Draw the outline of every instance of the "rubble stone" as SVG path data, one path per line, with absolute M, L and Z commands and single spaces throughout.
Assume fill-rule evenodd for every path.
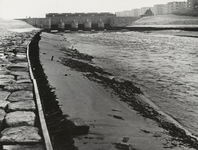
M 21 55 L 19 56 L 20 55 L 16 55 L 16 57 L 10 59 L 9 61 L 13 63 L 17 63 L 26 62 L 27 60 L 27 58 Z
M 16 84 L 18 83 L 14 83 L 12 84 L 7 84 L 4 86 L 4 90 L 13 91 L 23 90 L 27 90 L 32 91 L 33 87 L 32 83 L 24 83 Z
M 7 100 L 11 102 L 25 101 L 29 100 L 33 100 L 33 95 L 32 91 L 18 91 L 14 92 L 9 96 Z
M 16 112 L 11 112 L 6 114 L 5 118 L 5 122 L 6 126 L 11 127 L 27 126 L 34 126 L 36 118 L 35 114 L 34 112 L 22 111 L 14 111 Z
M 31 83 L 33 82 L 29 79 L 26 79 L 22 80 L 16 81 L 17 84 L 30 83 Z
M 72 123 L 73 121 L 74 127 L 73 134 L 76 135 L 83 135 L 88 134 L 89 130 L 90 127 L 85 123 L 83 119 L 78 117 L 79 118 L 68 118 L 68 121 L 69 119 Z
M 31 77 L 28 75 L 20 75 L 18 76 L 17 77 L 17 81 L 20 80 L 29 79 Z
M 35 102 L 32 100 L 28 100 L 30 101 L 23 101 L 17 102 L 9 103 L 7 108 L 7 112 L 20 111 L 35 111 L 36 109 Z
M 14 80 L 14 76 L 12 75 L 0 75 L 0 79 L 7 79 Z
M 34 144 L 36 145 L 5 145 L 3 146 L 3 150 L 45 150 L 45 147 L 43 145 L 39 144 Z
M 28 72 L 29 68 L 28 70 L 28 63 L 24 62 L 26 63 L 22 63 L 12 64 L 8 66 L 7 67 L 8 70 L 15 71 L 21 71 Z
M 27 72 L 13 71 L 9 73 L 12 75 L 17 76 L 29 76 L 29 73 Z
M 0 87 L 4 87 L 9 84 L 13 83 L 13 80 L 7 79 L 0 79 Z
M 40 143 L 42 141 L 41 138 L 41 137 L 38 133 L 39 129 L 35 127 L 27 126 L 21 126 L 19 127 L 13 127 L 4 129 L 1 133 L 0 143 L 5 144 L 27 144 Z

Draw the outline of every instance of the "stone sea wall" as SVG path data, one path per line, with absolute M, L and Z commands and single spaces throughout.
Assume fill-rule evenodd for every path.
M 0 104 L 0 149 L 7 150 L 13 149 L 18 150 L 28 149 L 31 150 L 40 150 L 45 149 L 41 132 L 40 125 L 37 114 L 35 100 L 34 101 L 33 85 L 29 75 L 29 71 L 26 53 L 27 49 L 27 44 L 31 39 L 36 32 L 26 33 L 18 33 L 6 31 L 4 29 L 5 33 L 0 35 L 1 39 L 0 46 Z

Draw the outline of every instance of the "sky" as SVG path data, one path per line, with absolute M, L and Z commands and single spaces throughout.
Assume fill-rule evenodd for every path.
M 156 4 L 166 4 L 166 3 L 174 1 L 175 0 L 0 0 L 0 18 L 7 19 L 19 18 L 34 17 L 45 17 L 46 12 L 47 13 L 68 13 L 83 12 L 87 13 L 88 12 L 111 12 L 113 13 L 121 11 L 130 10 L 134 8 L 148 7 L 152 7 Z

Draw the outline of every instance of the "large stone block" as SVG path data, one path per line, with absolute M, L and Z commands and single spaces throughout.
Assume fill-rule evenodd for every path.
M 7 79 L 0 79 L 0 88 L 3 88 L 7 85 L 14 82 L 13 80 Z
M 3 150 L 45 150 L 45 147 L 43 145 L 39 144 L 34 144 L 36 145 L 5 145 L 3 146 Z
M 7 67 L 8 70 L 15 71 L 21 71 L 28 72 L 29 68 L 28 67 L 28 63 L 18 63 L 16 64 L 12 64 L 8 66 Z
M 7 100 L 11 102 L 25 101 L 32 100 L 33 100 L 33 95 L 32 91 L 18 91 L 14 92 L 9 96 Z
M 14 63 L 18 63 L 27 62 L 27 59 L 25 54 L 18 54 L 14 57 L 9 59 L 10 62 Z
M 45 150 L 45 147 L 43 145 L 39 144 L 34 144 L 36 145 L 5 145 L 3 146 L 3 150 Z
M 10 72 L 11 75 L 18 76 L 29 76 L 29 73 L 27 72 L 15 71 Z
M 13 127 L 4 129 L 1 133 L 0 143 L 5 144 L 27 144 L 40 143 L 42 140 L 41 136 L 38 133 L 39 129 L 35 127 L 27 126 L 22 126 L 18 127 Z
M 9 103 L 7 108 L 7 112 L 20 111 L 35 111 L 36 109 L 35 102 L 32 100 L 28 100 L 30 101 L 23 101 L 17 102 Z
M 29 79 L 24 79 L 22 80 L 16 81 L 17 85 L 18 84 L 31 83 L 33 82 Z
M 89 130 L 90 127 L 85 123 L 83 119 L 78 117 L 79 118 L 68 118 L 68 121 L 69 119 L 72 123 L 73 121 L 74 127 L 73 134 L 76 135 L 83 135 L 88 134 Z
M 4 86 L 4 90 L 12 91 L 27 90 L 32 91 L 33 87 L 32 83 L 14 83 L 12 84 L 7 84 Z
M 0 75 L 5 75 L 11 72 L 9 70 L 0 68 Z
M 0 75 L 0 80 L 3 79 L 5 79 L 14 80 L 14 76 L 12 75 Z
M 28 75 L 21 75 L 17 76 L 17 81 L 26 79 L 30 79 L 29 73 Z
M 34 112 L 22 111 L 15 111 L 17 112 L 13 112 L 6 114 L 5 119 L 6 126 L 11 127 L 27 126 L 34 126 L 36 118 L 36 116 Z

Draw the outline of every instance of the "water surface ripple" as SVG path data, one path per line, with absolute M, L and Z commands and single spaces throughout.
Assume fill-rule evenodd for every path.
M 146 96 L 156 104 L 165 112 L 173 117 L 191 132 L 196 135 L 198 135 L 198 62 L 198 38 L 182 37 L 166 35 L 159 35 L 135 32 L 114 32 L 106 33 L 100 32 L 102 33 L 91 33 L 85 34 L 81 33 L 73 34 L 65 34 L 65 37 L 69 39 L 80 52 L 87 53 L 95 56 L 95 63 L 101 67 L 116 75 L 132 80 L 136 85 L 142 89 Z

